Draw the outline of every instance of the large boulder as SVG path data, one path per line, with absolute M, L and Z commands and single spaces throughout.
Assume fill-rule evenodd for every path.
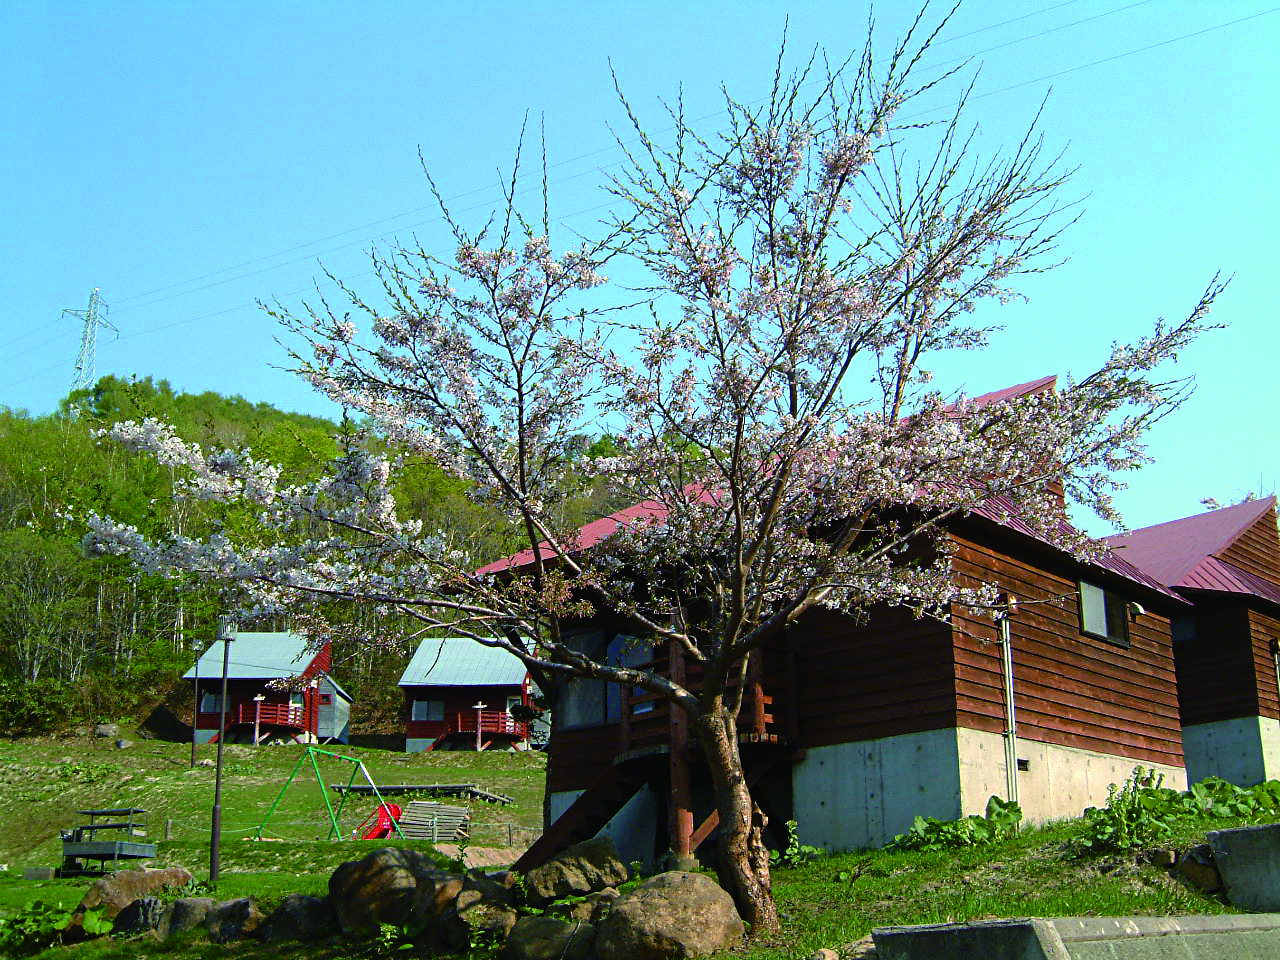
M 95 881 L 89 888 L 76 910 L 76 914 L 101 906 L 105 917 L 113 919 L 127 906 L 136 900 L 156 894 L 165 889 L 186 886 L 193 881 L 192 874 L 182 866 L 162 869 L 130 870 L 115 871 Z
M 166 905 L 157 897 L 144 897 L 133 901 L 120 911 L 116 916 L 112 930 L 113 935 L 137 935 L 156 930 L 162 925 L 166 912 Z
M 541 916 L 520 918 L 512 929 L 502 953 L 505 960 L 588 960 L 592 955 L 592 945 L 595 938 L 594 928 L 588 923 L 562 920 L 554 917 Z
M 629 877 L 628 867 L 622 862 L 611 839 L 605 834 L 571 846 L 551 860 L 527 872 L 526 881 L 530 901 L 535 905 L 543 905 L 551 901 L 569 896 L 582 896 L 624 883 Z
M 600 960 L 665 960 L 700 956 L 736 946 L 744 934 L 744 926 L 729 895 L 707 876 L 677 871 L 657 875 L 617 899 L 598 927 L 595 948 Z
M 240 898 L 216 904 L 206 914 L 203 924 L 208 931 L 210 940 L 216 943 L 225 943 L 245 938 L 253 935 L 265 917 L 251 898 Z
M 259 926 L 254 935 L 265 942 L 292 941 L 307 941 L 323 939 L 336 933 L 339 926 L 329 899 L 299 894 L 290 894 Z
M 434 941 L 443 951 L 460 951 L 469 944 L 504 943 L 518 919 L 513 889 L 502 881 L 506 878 L 494 879 L 479 873 L 471 873 L 466 876 L 450 907 L 441 914 L 435 924 Z
M 372 852 L 360 860 L 342 863 L 329 879 L 329 898 L 343 933 L 371 933 L 381 924 L 408 926 L 436 917 L 446 909 L 462 887 L 462 880 L 438 870 L 429 858 L 419 851 L 397 848 L 382 848 Z
M 202 925 L 210 911 L 218 902 L 212 898 L 179 898 L 170 904 L 159 927 L 160 936 L 165 938 L 178 934 Z
M 419 926 L 430 925 L 436 921 L 448 911 L 464 888 L 465 879 L 461 876 L 433 868 L 417 876 L 411 911 L 412 922 Z

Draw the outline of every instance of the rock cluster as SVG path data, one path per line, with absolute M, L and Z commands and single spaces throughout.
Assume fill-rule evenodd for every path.
M 134 878 L 128 890 L 137 894 L 116 906 L 127 892 L 101 890 L 86 899 L 86 908 L 111 903 L 116 920 L 115 935 L 146 935 L 164 938 L 199 927 L 216 943 L 252 937 L 267 942 L 324 940 L 338 935 L 353 938 L 367 937 L 389 924 L 426 951 L 459 952 L 476 943 L 500 945 L 503 960 L 662 960 L 695 957 L 735 946 L 745 930 L 729 896 L 709 877 L 685 871 L 664 872 L 620 893 L 630 874 L 606 837 L 578 844 L 522 878 L 511 872 L 446 872 L 419 851 L 387 847 L 339 866 L 330 877 L 327 897 L 292 895 L 265 917 L 251 898 L 221 902 L 208 898 L 185 898 L 166 903 L 154 895 L 164 887 L 191 881 L 185 870 L 164 882 Z M 163 871 L 128 871 L 158 875 Z
M 1193 890 L 1206 894 L 1219 893 L 1223 887 L 1222 879 L 1216 864 L 1212 848 L 1207 844 L 1199 844 L 1183 850 L 1158 848 L 1146 851 L 1141 857 L 1153 865 L 1165 869 L 1168 873 Z

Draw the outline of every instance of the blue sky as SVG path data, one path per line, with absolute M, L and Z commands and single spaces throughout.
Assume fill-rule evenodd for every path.
M 608 127 L 624 122 L 610 85 L 610 60 L 630 98 L 661 128 L 656 98 L 683 88 L 690 114 L 715 125 L 721 82 L 743 100 L 765 95 L 784 20 L 795 52 L 821 43 L 834 57 L 860 45 L 868 14 L 865 3 L 519 4 L 336 3 L 51 3 L 10 3 L 0 35 L 0 94 L 3 98 L 0 360 L 0 405 L 48 413 L 69 386 L 81 331 L 62 308 L 82 308 L 99 286 L 118 332 L 99 333 L 96 371 L 168 378 L 177 388 L 235 393 L 300 411 L 334 412 L 287 372 L 272 323 L 253 306 L 256 297 L 297 303 L 324 265 L 358 286 L 371 284 L 366 251 L 372 241 L 417 235 L 429 250 L 450 249 L 418 167 L 419 147 L 460 217 L 476 224 L 492 206 L 525 112 L 546 118 L 554 209 L 564 231 L 588 231 L 603 212 L 602 177 L 620 157 Z M 969 115 L 988 151 L 1019 135 L 1047 93 L 1044 132 L 1080 170 L 1068 192 L 1084 199 L 1084 218 L 1064 239 L 1065 266 L 1021 283 L 1031 302 L 988 311 L 982 319 L 1007 325 L 992 348 L 939 370 L 942 384 L 980 392 L 1054 372 L 1084 374 L 1103 359 L 1112 340 L 1136 337 L 1158 316 L 1184 315 L 1216 270 L 1235 276 L 1213 317 L 1230 325 L 1187 352 L 1174 372 L 1196 375 L 1198 393 L 1152 435 L 1156 464 L 1136 476 L 1120 504 L 1130 524 L 1143 525 L 1196 512 L 1204 495 L 1227 502 L 1276 487 L 1278 448 L 1272 423 L 1280 398 L 1272 283 L 1280 205 L 1277 189 L 1280 9 L 1265 2 L 1162 0 L 971 0 L 926 60 L 933 70 L 970 58 L 979 71 Z M 876 9 L 878 35 L 891 37 L 914 7 L 885 0 Z M 912 109 L 928 118 L 949 99 L 939 96 Z

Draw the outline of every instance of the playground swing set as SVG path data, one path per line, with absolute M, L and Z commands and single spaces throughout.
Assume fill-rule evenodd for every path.
M 354 838 L 379 839 L 391 836 L 393 832 L 402 840 L 406 840 L 398 822 L 403 810 L 399 805 L 385 801 L 362 760 L 307 745 L 255 832 L 253 839 L 262 841 L 265 828 L 304 765 L 309 763 L 316 777 L 330 824 L 330 831 L 326 839 L 346 839 L 338 822 L 357 776 L 361 774 L 378 802 L 378 806 L 362 822 L 353 833 Z M 351 765 L 351 774 L 345 789 L 339 790 L 340 798 L 335 809 L 318 762 L 318 756 L 346 762 Z

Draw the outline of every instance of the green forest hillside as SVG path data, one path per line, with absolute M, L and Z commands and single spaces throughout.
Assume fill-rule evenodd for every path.
M 355 427 L 215 393 L 185 394 L 150 378 L 128 381 L 107 375 L 92 388 L 67 397 L 58 413 L 42 417 L 0 407 L 0 729 L 11 734 L 145 713 L 210 642 L 220 605 L 208 583 L 175 583 L 142 574 L 120 557 L 87 557 L 79 546 L 89 513 L 108 515 L 153 536 L 175 530 L 198 536 L 219 524 L 252 528 L 253 518 L 213 508 L 176 514 L 170 495 L 171 470 L 121 449 L 98 435 L 116 422 L 153 417 L 172 423 L 184 439 L 213 447 L 249 448 L 255 457 L 280 465 L 287 479 L 319 476 L 337 454 L 339 438 L 355 436 Z M 397 493 L 402 510 L 458 537 L 481 562 L 509 551 L 515 542 L 505 520 L 467 499 L 465 483 L 448 477 L 430 463 L 406 470 Z M 348 640 L 335 643 L 335 675 L 357 697 L 356 729 L 376 729 L 391 720 L 397 699 L 395 684 L 408 652 Z M 369 611 L 337 609 L 333 616 L 359 622 L 368 636 L 392 634 L 396 625 L 376 622 Z M 258 623 L 254 629 L 284 629 L 288 623 Z

